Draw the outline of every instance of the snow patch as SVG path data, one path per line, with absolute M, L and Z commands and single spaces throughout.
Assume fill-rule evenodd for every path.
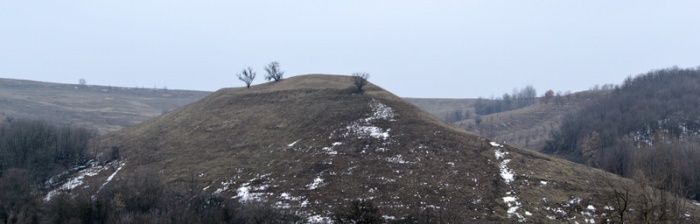
M 228 181 L 225 181 L 221 182 L 222 187 L 219 188 L 212 193 L 217 195 L 222 193 L 228 190 L 231 184 L 232 186 L 233 182 L 232 180 Z
M 386 131 L 381 128 L 374 126 L 362 125 L 357 123 L 353 123 L 352 125 L 346 127 L 347 131 L 347 133 L 343 136 L 346 137 L 351 134 L 358 136 L 361 139 L 370 137 L 372 138 L 386 140 L 390 137 L 389 132 L 392 129 L 387 129 Z
M 98 163 L 94 161 L 85 166 L 81 166 L 70 171 L 77 171 L 77 173 L 70 178 L 64 183 L 59 187 L 55 189 L 48 192 L 44 199 L 46 201 L 50 201 L 53 197 L 61 192 L 65 192 L 70 191 L 84 184 L 83 180 L 87 177 L 95 176 L 104 171 L 112 167 L 113 163 L 118 161 L 103 165 L 98 164 Z M 55 183 L 57 178 L 51 178 L 47 183 L 47 185 L 51 185 Z M 60 175 L 62 176 L 69 175 L 69 173 L 64 173 Z M 111 178 L 108 178 L 108 181 L 111 181 Z
M 338 153 L 334 148 L 343 144 L 342 142 L 333 142 L 331 146 L 322 148 L 322 151 L 329 155 L 337 155 Z
M 395 114 L 392 108 L 382 103 L 375 99 L 373 99 L 370 103 L 370 108 L 372 109 L 373 113 L 370 117 L 365 119 L 366 122 L 370 122 L 374 120 L 385 120 L 394 121 Z
M 592 205 L 588 205 L 587 208 L 587 210 L 594 211 L 597 209 Z
M 511 184 L 514 180 L 515 176 L 514 172 L 507 167 L 508 163 L 512 160 L 506 159 L 506 155 L 508 155 L 508 152 L 503 151 L 497 143 L 492 142 L 491 146 L 498 147 L 494 152 L 496 159 L 499 160 L 499 173 L 505 184 L 509 186 L 512 190 L 506 192 L 506 196 L 502 198 L 504 202 L 507 206 L 507 214 L 509 218 L 516 217 L 518 220 L 518 222 L 525 222 L 526 218 L 518 211 L 522 208 L 522 204 L 519 202 L 515 192 Z M 525 215 L 530 212 L 525 211 Z
M 507 196 L 502 198 L 504 202 L 508 207 L 507 212 L 509 218 L 515 216 L 517 217 L 520 222 L 526 221 L 525 220 L 525 219 L 518 211 L 522 206 L 523 205 L 519 202 L 517 197 L 513 196 Z
M 494 147 L 498 147 L 501 148 L 504 146 L 495 142 L 490 142 L 490 145 Z
M 319 215 L 314 215 L 307 218 L 307 222 L 311 224 L 328 224 L 332 223 L 332 219 L 331 218 Z
M 121 169 L 122 170 L 126 163 L 125 162 L 121 162 L 120 161 L 119 166 L 106 180 L 97 191 L 98 193 L 101 192 L 102 189 L 109 184 L 118 173 Z
M 500 161 L 499 165 L 500 175 L 506 184 L 509 184 L 514 181 L 515 176 L 514 172 L 510 169 L 509 169 L 507 165 L 512 160 L 508 159 L 505 159 L 505 155 L 509 154 L 507 152 L 503 152 L 500 148 L 495 151 L 495 157 Z
M 355 121 L 346 127 L 346 132 L 342 137 L 347 137 L 351 135 L 356 136 L 361 139 L 368 138 L 372 138 L 386 140 L 390 137 L 389 133 L 391 129 L 385 130 L 372 124 L 375 121 L 381 120 L 394 121 L 395 114 L 392 108 L 383 104 L 376 99 L 372 99 L 370 103 L 370 108 L 372 109 L 372 113 L 369 117 Z
M 289 144 L 288 147 L 290 147 L 290 148 L 295 146 L 297 143 L 301 141 L 301 139 L 297 140 Z
M 506 157 L 504 156 L 508 153 L 502 151 L 499 149 L 495 151 L 495 155 L 496 159 L 500 160 L 504 158 Z
M 240 203 L 255 202 L 262 201 L 263 197 L 267 195 L 271 195 L 271 193 L 260 192 L 265 191 L 270 186 L 265 184 L 258 186 L 251 186 L 252 182 L 265 177 L 267 175 L 260 177 L 251 179 L 250 181 L 243 184 L 236 190 L 237 195 L 231 198 L 238 198 Z
M 317 189 L 323 185 L 324 184 L 324 180 L 319 176 L 315 178 L 312 183 L 308 184 L 307 187 L 309 190 L 313 190 Z
M 391 163 L 400 164 L 407 164 L 412 163 L 403 159 L 402 155 L 395 155 L 395 156 L 387 158 L 386 161 Z

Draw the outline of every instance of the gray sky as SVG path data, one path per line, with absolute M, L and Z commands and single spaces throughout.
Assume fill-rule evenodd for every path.
M 209 90 L 242 85 L 233 75 L 250 64 L 259 70 L 258 82 L 262 81 L 262 65 L 277 59 L 288 74 L 323 73 L 346 74 L 358 71 L 370 72 L 372 81 L 401 96 L 420 97 L 470 97 L 499 95 L 531 83 L 542 93 L 545 89 L 566 90 L 584 90 L 596 84 L 619 83 L 627 76 L 669 66 L 692 67 L 700 65 L 700 0 L 508 0 L 438 0 L 253 0 L 249 1 L 211 0 L 125 0 L 111 1 L 77 0 L 66 1 L 0 0 L 0 77 L 74 83 L 83 77 L 91 84 Z

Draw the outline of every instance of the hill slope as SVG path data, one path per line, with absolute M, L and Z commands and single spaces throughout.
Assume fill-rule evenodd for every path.
M 568 95 L 563 97 L 560 102 L 555 102 L 545 103 L 541 101 L 532 105 L 517 109 L 476 117 L 454 122 L 459 127 L 463 128 L 468 131 L 502 142 L 506 142 L 517 147 L 540 151 L 544 148 L 546 142 L 549 138 L 552 131 L 559 128 L 565 116 L 575 112 L 598 99 L 603 97 L 608 93 L 605 91 L 588 91 Z M 477 119 L 482 120 L 477 123 Z
M 41 120 L 64 124 L 71 124 L 89 128 L 95 128 L 102 133 L 113 131 L 142 122 L 150 118 L 158 116 L 165 112 L 196 101 L 209 94 L 208 92 L 157 89 L 145 89 L 99 86 L 87 86 L 51 83 L 9 79 L 0 79 L 0 121 L 6 117 Z
M 582 222 L 612 218 L 612 190 L 634 185 L 630 181 L 579 165 L 488 141 L 445 124 L 410 104 L 376 86 L 369 85 L 365 94 L 352 94 L 350 77 L 313 75 L 295 77 L 276 83 L 269 83 L 246 89 L 223 89 L 195 103 L 142 124 L 107 135 L 93 145 L 102 158 L 118 149 L 118 160 L 81 177 L 87 184 L 82 187 L 71 185 L 63 190 L 79 189 L 94 193 L 100 190 L 95 187 L 149 170 L 156 170 L 173 186 L 196 186 L 203 191 L 245 202 L 266 201 L 279 207 L 292 209 L 316 222 L 322 222 L 333 211 L 351 200 L 361 198 L 375 202 L 382 212 L 393 217 L 405 217 L 419 211 L 433 210 L 444 221 L 452 223 L 468 223 L 472 221 L 501 223 L 514 221 L 539 223 Z M 696 207 L 685 209 L 690 219 L 699 214 Z
M 552 131 L 559 129 L 564 117 L 577 111 L 589 104 L 607 95 L 608 91 L 586 91 L 564 96 L 552 102 L 546 103 L 541 100 L 537 103 L 517 109 L 479 116 L 475 115 L 475 108 L 477 99 L 422 99 L 412 98 L 407 101 L 443 120 L 467 131 L 501 142 L 505 142 L 516 147 L 538 151 L 542 150 Z M 455 120 L 456 116 L 463 118 Z

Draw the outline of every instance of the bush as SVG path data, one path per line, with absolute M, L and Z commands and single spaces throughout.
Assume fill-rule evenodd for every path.
M 335 213 L 333 218 L 336 223 L 347 224 L 371 224 L 384 223 L 384 220 L 378 209 L 370 201 L 364 200 L 355 200 L 351 202 L 351 203 Z
M 369 73 L 353 73 L 352 75 L 353 83 L 355 87 L 355 91 L 358 93 L 363 93 L 364 91 L 364 87 L 368 84 L 368 80 L 370 76 Z

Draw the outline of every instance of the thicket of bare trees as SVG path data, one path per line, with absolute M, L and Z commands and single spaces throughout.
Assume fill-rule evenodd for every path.
M 477 99 L 475 106 L 475 112 L 480 115 L 485 115 L 507 111 L 516 109 L 528 106 L 537 103 L 537 92 L 535 88 L 531 86 L 527 86 L 521 90 L 515 89 L 512 94 L 505 93 L 502 97 L 494 99 L 485 99 L 481 98 Z
M 468 110 L 461 109 L 457 109 L 445 115 L 445 121 L 449 123 L 451 123 L 464 120 L 467 119 L 471 119 L 472 117 L 472 112 Z
M 612 175 L 605 175 L 590 179 L 597 179 L 597 185 L 609 187 L 610 191 L 603 194 L 602 199 L 610 207 L 602 208 L 610 212 L 609 216 L 601 217 L 600 223 L 612 223 L 616 224 L 633 223 L 651 224 L 664 223 L 687 223 L 685 213 L 690 205 L 684 198 L 667 191 L 654 187 L 656 180 L 652 180 L 645 177 L 643 173 L 639 172 L 635 183 L 630 182 L 613 184 L 610 180 L 616 178 Z
M 17 169 L 29 171 L 30 180 L 35 183 L 41 182 L 50 176 L 54 175 L 70 168 L 80 165 L 88 160 L 87 151 L 87 145 L 89 140 L 96 135 L 95 131 L 79 128 L 52 125 L 46 122 L 41 121 L 19 120 L 9 120 L 0 124 L 0 176 L 2 176 L 7 169 Z
M 628 177 L 637 177 L 640 172 L 649 180 L 654 180 L 651 185 L 689 198 L 700 199 L 700 138 L 700 74 L 700 70 L 671 68 L 652 72 L 633 78 L 628 78 L 623 85 L 614 89 L 608 97 L 603 98 L 574 114 L 567 116 L 559 129 L 554 132 L 544 151 L 564 156 L 571 160 L 583 163 Z

